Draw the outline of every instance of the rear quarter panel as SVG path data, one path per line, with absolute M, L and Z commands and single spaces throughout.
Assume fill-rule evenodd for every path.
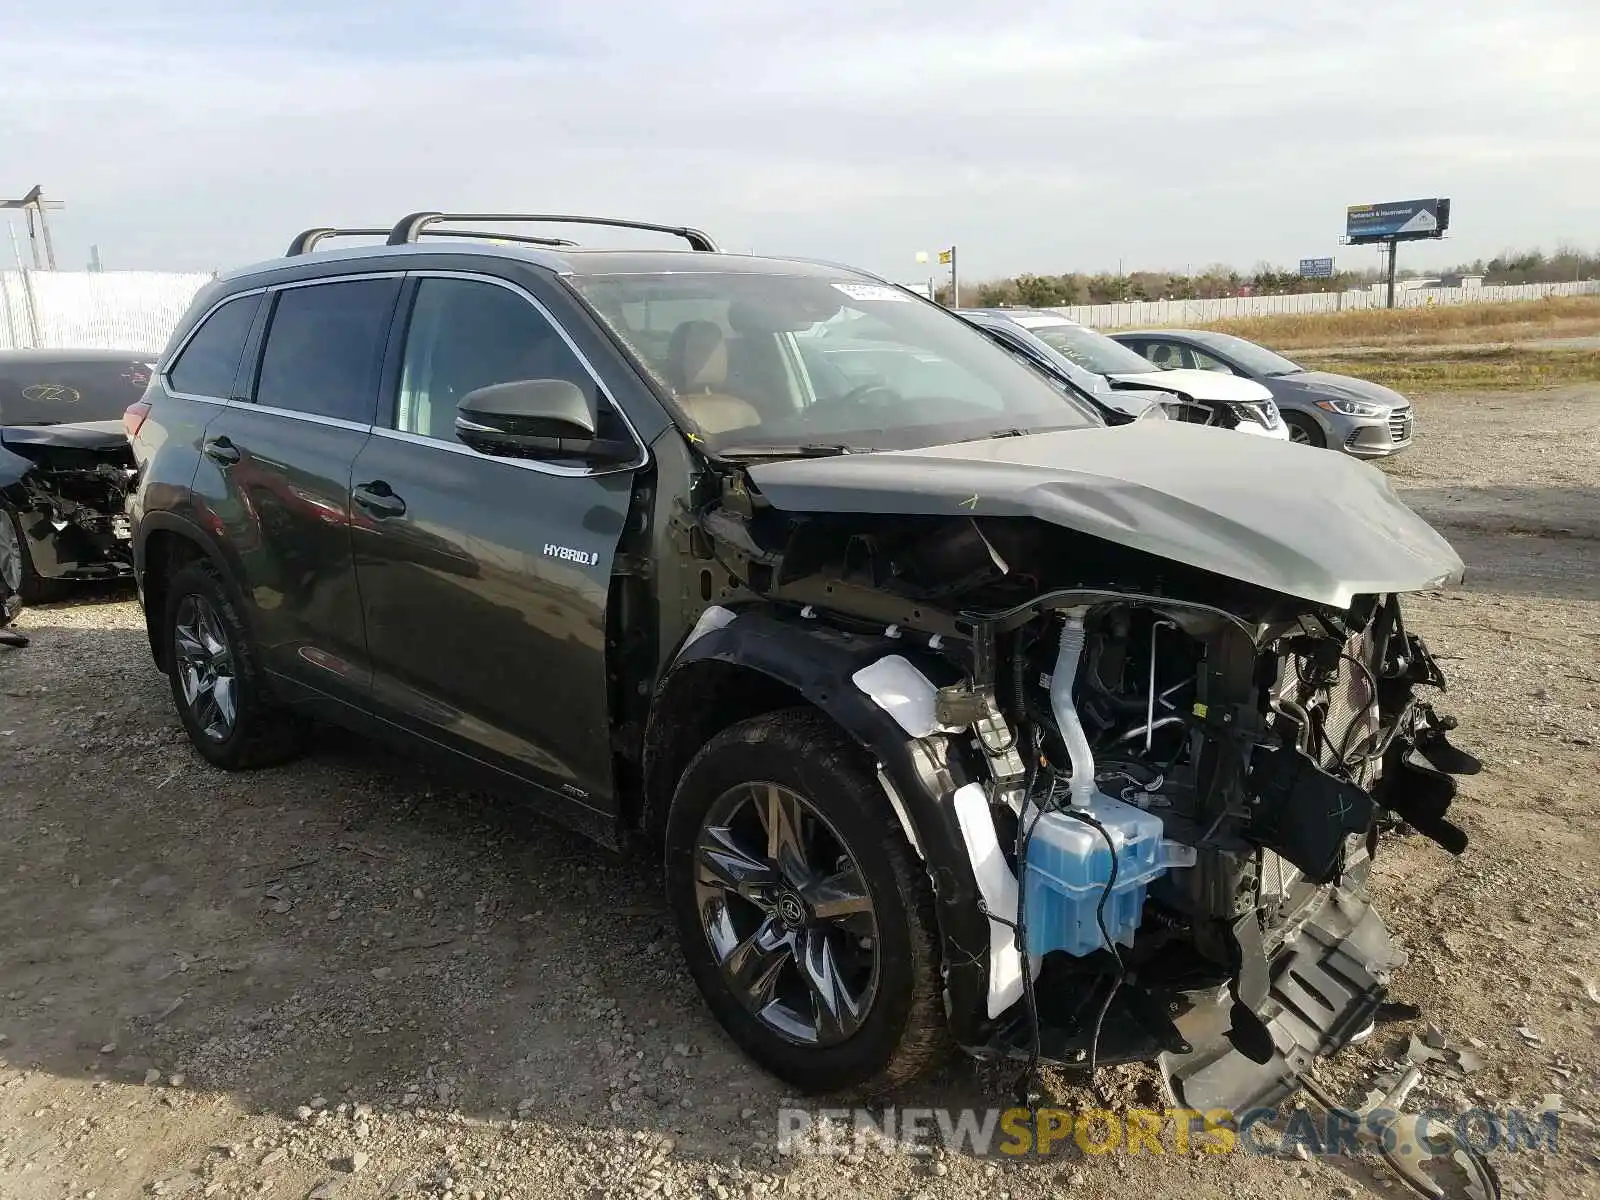
M 127 508 L 133 531 L 133 550 L 136 578 L 143 596 L 146 550 L 150 536 L 160 530 L 179 531 L 193 539 L 204 526 L 194 500 L 192 488 L 207 424 L 225 407 L 223 401 L 197 399 L 171 394 L 160 371 L 153 374 L 143 397 L 151 409 L 131 442 L 138 473 L 137 485 L 129 496 Z M 161 355 L 158 362 L 164 369 L 197 323 L 229 290 L 215 284 L 198 294 Z

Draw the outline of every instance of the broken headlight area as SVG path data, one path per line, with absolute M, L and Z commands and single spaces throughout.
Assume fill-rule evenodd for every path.
M 64 579 L 119 576 L 131 570 L 131 527 L 124 507 L 135 476 L 130 453 L 35 444 L 6 447 L 30 464 L 2 494 L 14 510 L 34 568 L 44 577 Z

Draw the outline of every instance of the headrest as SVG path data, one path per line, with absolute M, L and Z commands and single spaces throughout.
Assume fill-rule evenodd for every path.
M 675 327 L 669 343 L 670 382 L 678 391 L 710 390 L 726 385 L 728 366 L 726 346 L 721 328 L 713 322 L 702 320 L 689 320 Z

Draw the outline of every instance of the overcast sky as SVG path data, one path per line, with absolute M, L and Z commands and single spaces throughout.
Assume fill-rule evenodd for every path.
M 1036 271 L 1239 266 L 1336 253 L 1347 266 L 1375 266 L 1376 251 L 1338 247 L 1346 204 L 1447 194 L 1454 199 L 1452 239 L 1403 251 L 1402 266 L 1438 265 L 1514 247 L 1600 246 L 1600 10 L 1598 0 L 1137 0 L 1007 5 L 958 0 L 667 0 L 390 0 L 282 0 L 221 11 L 214 0 L 48 0 L 10 5 L 0 28 L 0 195 L 15 197 L 37 182 L 69 206 L 51 217 L 61 267 L 81 268 L 95 242 L 109 268 L 216 269 L 276 255 L 302 226 L 390 223 L 409 209 L 584 211 L 702 225 L 730 249 L 830 257 L 915 280 L 914 252 L 958 243 L 965 279 Z

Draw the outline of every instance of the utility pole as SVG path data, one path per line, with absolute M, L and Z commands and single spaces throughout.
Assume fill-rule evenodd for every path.
M 57 210 L 65 207 L 63 202 L 43 199 L 40 185 L 36 185 L 20 199 L 10 200 L 0 200 L 0 209 L 20 209 L 25 213 L 28 235 L 35 269 L 56 270 L 56 262 L 45 214 L 47 210 Z M 41 241 L 43 252 L 41 257 Z

